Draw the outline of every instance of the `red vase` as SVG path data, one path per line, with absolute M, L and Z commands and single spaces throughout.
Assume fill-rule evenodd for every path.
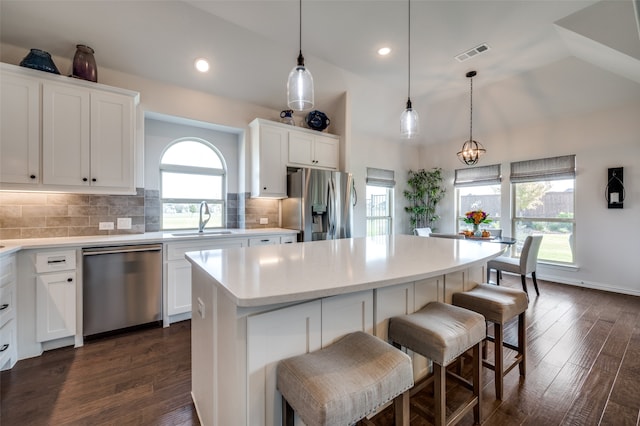
M 87 46 L 80 44 L 76 46 L 77 49 L 74 56 L 72 70 L 73 68 L 72 75 L 75 77 L 93 82 L 97 82 L 97 69 L 93 49 Z

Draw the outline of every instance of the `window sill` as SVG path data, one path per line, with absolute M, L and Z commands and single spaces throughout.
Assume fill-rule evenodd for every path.
M 565 264 L 555 263 L 544 261 L 538 261 L 538 264 L 547 268 L 567 271 L 574 272 L 576 272 L 580 270 L 579 266 L 575 264 Z

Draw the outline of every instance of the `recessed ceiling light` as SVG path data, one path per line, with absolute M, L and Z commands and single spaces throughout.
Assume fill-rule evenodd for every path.
M 196 58 L 194 65 L 195 67 L 198 71 L 203 73 L 208 71 L 209 69 L 209 64 L 207 60 L 203 58 L 198 58 L 197 60 Z
M 391 48 L 387 47 L 383 47 L 378 50 L 378 54 L 382 56 L 386 56 L 387 55 L 391 52 Z

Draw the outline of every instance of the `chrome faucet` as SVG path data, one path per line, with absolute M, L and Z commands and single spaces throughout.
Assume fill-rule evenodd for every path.
M 199 215 L 199 225 L 198 232 L 202 233 L 207 223 L 211 217 L 209 207 L 206 201 L 202 201 L 200 204 Z M 207 215 L 206 219 L 203 218 L 203 215 Z

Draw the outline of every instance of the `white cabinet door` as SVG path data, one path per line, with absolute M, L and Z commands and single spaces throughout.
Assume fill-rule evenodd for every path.
M 37 275 L 36 300 L 36 336 L 38 342 L 42 342 L 69 336 L 74 336 L 76 329 L 76 280 L 75 271 L 57 273 Z
M 338 169 L 339 164 L 339 140 L 332 137 L 328 137 L 323 135 L 315 135 L 314 153 L 315 165 L 319 167 Z
M 89 186 L 90 182 L 90 95 L 88 90 L 83 88 L 46 82 L 43 85 L 42 125 L 43 135 L 43 183 L 49 185 L 58 185 Z
M 327 347 L 341 337 L 351 332 L 360 331 L 373 334 L 373 290 L 359 292 L 330 297 L 322 299 L 322 348 Z
M 191 270 L 190 263 L 186 260 L 172 261 L 167 263 L 167 276 L 168 288 L 167 303 L 168 315 L 174 315 L 189 312 L 191 312 Z
M 31 78 L 15 75 L 3 72 L 0 78 L 0 124 L 0 182 L 7 183 L 37 184 L 40 180 L 40 85 L 38 81 Z
M 289 131 L 289 154 L 288 158 L 290 163 L 305 165 L 315 166 L 314 149 L 314 136 L 310 134 L 293 131 Z
M 106 92 L 91 91 L 91 156 L 90 169 L 92 186 L 118 188 L 134 190 L 134 103 L 132 97 Z
M 321 348 L 321 301 L 314 301 L 252 316 L 247 319 L 247 394 L 249 398 L 248 419 L 246 424 L 272 426 L 281 425 L 281 395 L 276 389 L 276 368 L 278 361 L 289 357 L 314 351 Z M 295 424 L 300 424 L 297 418 Z
M 248 245 L 251 246 L 272 245 L 280 244 L 280 237 L 278 236 L 272 236 L 272 237 L 250 238 L 248 241 Z
M 286 198 L 286 162 L 288 147 L 288 133 L 287 129 L 280 128 L 273 126 L 265 125 L 254 120 L 251 125 L 252 129 L 252 196 L 257 197 Z

